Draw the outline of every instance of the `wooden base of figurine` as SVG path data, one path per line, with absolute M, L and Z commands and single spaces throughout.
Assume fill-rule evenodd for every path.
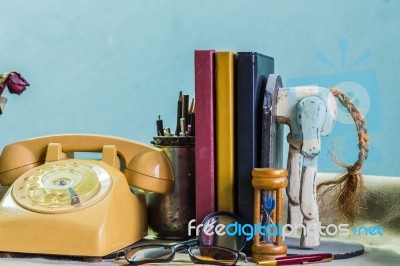
M 362 255 L 364 252 L 364 246 L 361 244 L 353 241 L 338 239 L 321 238 L 319 247 L 307 248 L 301 248 L 299 244 L 300 238 L 296 237 L 286 237 L 284 241 L 288 248 L 287 255 L 303 255 L 321 253 L 332 253 L 334 260 L 346 259 Z

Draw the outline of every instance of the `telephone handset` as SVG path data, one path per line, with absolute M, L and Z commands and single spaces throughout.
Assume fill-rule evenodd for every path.
M 173 187 L 173 173 L 169 160 L 161 149 L 126 139 L 97 135 L 56 135 L 30 139 L 8 145 L 4 148 L 0 158 L 0 183 L 10 187 L 0 203 L 0 251 L 97 257 L 101 257 L 140 240 L 147 234 L 147 216 L 144 193 L 132 193 L 128 185 L 145 190 L 160 193 L 167 193 Z M 72 152 L 102 152 L 102 160 L 73 159 Z

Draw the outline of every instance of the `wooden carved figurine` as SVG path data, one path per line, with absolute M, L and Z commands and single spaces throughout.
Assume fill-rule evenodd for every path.
M 310 86 L 283 88 L 280 76 L 276 75 L 270 75 L 267 82 L 267 89 L 273 87 L 277 90 L 276 107 L 272 109 L 272 115 L 276 117 L 276 121 L 280 124 L 287 124 L 291 128 L 287 138 L 289 145 L 288 166 L 288 179 L 289 183 L 286 189 L 288 197 L 289 217 L 289 223 L 295 228 L 303 228 L 300 245 L 307 248 L 319 246 L 319 217 L 317 201 L 317 190 L 323 193 L 331 191 L 336 192 L 335 199 L 340 215 L 351 223 L 353 222 L 358 210 L 358 205 L 363 192 L 363 177 L 361 173 L 362 166 L 368 155 L 368 137 L 365 119 L 360 111 L 343 91 L 335 88 L 330 90 L 316 86 Z M 345 107 L 354 121 L 357 132 L 359 149 L 358 158 L 353 165 L 339 164 L 346 169 L 346 173 L 333 180 L 326 181 L 317 185 L 316 179 L 317 169 L 317 157 L 321 149 L 321 137 L 328 135 L 333 128 L 336 117 L 337 104 L 336 99 Z
M 300 247 L 312 247 L 319 246 L 319 219 L 316 188 L 317 157 L 321 149 L 321 137 L 328 135 L 331 131 L 335 122 L 337 105 L 334 97 L 327 88 L 312 86 L 304 87 L 282 88 L 278 90 L 277 105 L 276 115 L 278 123 L 283 123 L 288 124 L 290 128 L 290 132 L 287 138 L 289 144 L 288 167 L 289 177 L 288 175 L 289 183 L 287 189 L 289 213 L 290 224 L 295 228 L 304 225 L 305 229 L 302 233 Z

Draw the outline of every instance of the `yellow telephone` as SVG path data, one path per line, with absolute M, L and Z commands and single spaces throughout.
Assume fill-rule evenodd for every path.
M 173 187 L 173 172 L 168 158 L 161 149 L 125 139 L 98 135 L 56 135 L 30 139 L 8 145 L 4 149 L 0 158 L 0 181 L 2 185 L 10 187 L 0 203 L 0 252 L 14 252 L 76 256 L 101 257 L 123 248 L 143 238 L 147 233 L 147 214 L 144 193 L 133 193 L 128 185 L 145 190 L 160 193 L 167 193 Z M 73 159 L 73 152 L 102 152 L 102 160 L 80 159 Z

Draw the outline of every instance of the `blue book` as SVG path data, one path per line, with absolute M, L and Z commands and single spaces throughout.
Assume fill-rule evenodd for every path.
M 262 122 L 262 118 L 264 95 L 268 76 L 274 72 L 274 58 L 255 52 L 237 52 L 237 69 L 236 80 L 237 84 L 236 105 L 235 109 L 236 115 L 236 128 L 235 132 L 236 136 L 235 146 L 237 151 L 235 161 L 236 171 L 235 190 L 235 213 L 242 218 L 245 223 L 253 224 L 254 196 L 253 188 L 251 183 L 252 177 L 252 169 L 256 167 L 261 167 Z M 247 247 L 251 247 L 251 243 L 248 243 Z M 270 167 L 269 165 L 262 167 Z

